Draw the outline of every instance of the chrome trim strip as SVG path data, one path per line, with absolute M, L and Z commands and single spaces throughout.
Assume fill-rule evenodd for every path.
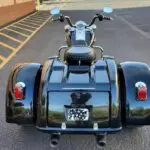
M 61 89 L 70 90 L 94 90 L 96 88 L 63 88 Z
M 95 131 L 95 130 L 92 129 L 94 128 L 66 128 L 65 132 L 99 132 L 97 131 L 102 132 L 116 132 L 121 130 L 123 128 L 121 127 L 117 128 L 99 128 L 99 129 Z M 61 132 L 65 131 L 61 129 L 62 128 L 54 127 L 55 128 L 49 127 L 40 127 L 36 126 L 37 129 L 43 131 L 55 131 L 60 132 L 63 131 Z

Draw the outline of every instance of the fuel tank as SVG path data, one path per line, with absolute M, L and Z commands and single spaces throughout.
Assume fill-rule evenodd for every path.
M 36 125 L 37 129 L 44 131 L 77 132 L 95 132 L 100 131 L 104 132 L 119 131 L 122 127 L 121 123 L 120 108 L 118 86 L 117 67 L 114 59 L 108 59 L 100 60 L 90 66 L 68 66 L 59 60 L 55 59 L 53 60 L 48 60 L 43 66 L 41 77 L 41 81 L 38 101 L 37 104 L 37 123 Z

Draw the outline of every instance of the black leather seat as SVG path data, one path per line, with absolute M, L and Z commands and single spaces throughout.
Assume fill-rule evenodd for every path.
M 96 58 L 95 50 L 93 48 L 89 47 L 83 47 L 79 46 L 81 47 L 72 47 L 67 50 L 65 54 L 65 59 L 69 65 L 79 65 L 80 62 L 80 65 L 90 65 Z

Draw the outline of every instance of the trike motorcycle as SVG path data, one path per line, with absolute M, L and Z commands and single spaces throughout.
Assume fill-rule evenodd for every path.
M 117 63 L 113 57 L 103 55 L 103 47 L 95 45 L 96 39 L 94 32 L 96 29 L 95 20 L 103 21 L 106 20 L 114 20 L 110 17 L 107 17 L 101 14 L 96 14 L 89 25 L 83 21 L 78 21 L 74 24 L 72 24 L 70 17 L 60 14 L 59 8 L 55 8 L 50 11 L 53 16 L 53 22 L 58 21 L 62 22 L 67 21 L 68 25 L 65 26 L 66 38 L 66 45 L 61 47 L 58 52 L 58 56 L 53 57 L 49 57 L 47 61 L 43 64 L 35 63 L 27 63 L 17 64 L 13 68 L 9 76 L 6 94 L 6 121 L 9 123 L 15 123 L 21 125 L 34 125 L 40 131 L 51 133 L 51 145 L 56 146 L 58 145 L 61 134 L 69 133 L 86 134 L 86 133 L 95 135 L 98 146 L 104 146 L 106 143 L 105 138 L 107 133 L 115 133 L 127 127 L 136 127 L 150 124 L 150 94 L 149 90 L 150 84 L 150 69 L 147 64 L 140 62 L 127 62 Z M 56 14 L 60 16 L 58 18 L 54 17 Z M 97 52 L 101 55 L 97 58 Z

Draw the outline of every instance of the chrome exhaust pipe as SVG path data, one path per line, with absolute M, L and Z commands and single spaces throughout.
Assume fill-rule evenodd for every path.
M 53 133 L 51 136 L 50 146 L 53 147 L 53 148 L 58 146 L 59 145 L 60 137 L 60 133 Z
M 96 137 L 97 146 L 100 148 L 107 146 L 106 145 L 106 134 L 98 134 Z

